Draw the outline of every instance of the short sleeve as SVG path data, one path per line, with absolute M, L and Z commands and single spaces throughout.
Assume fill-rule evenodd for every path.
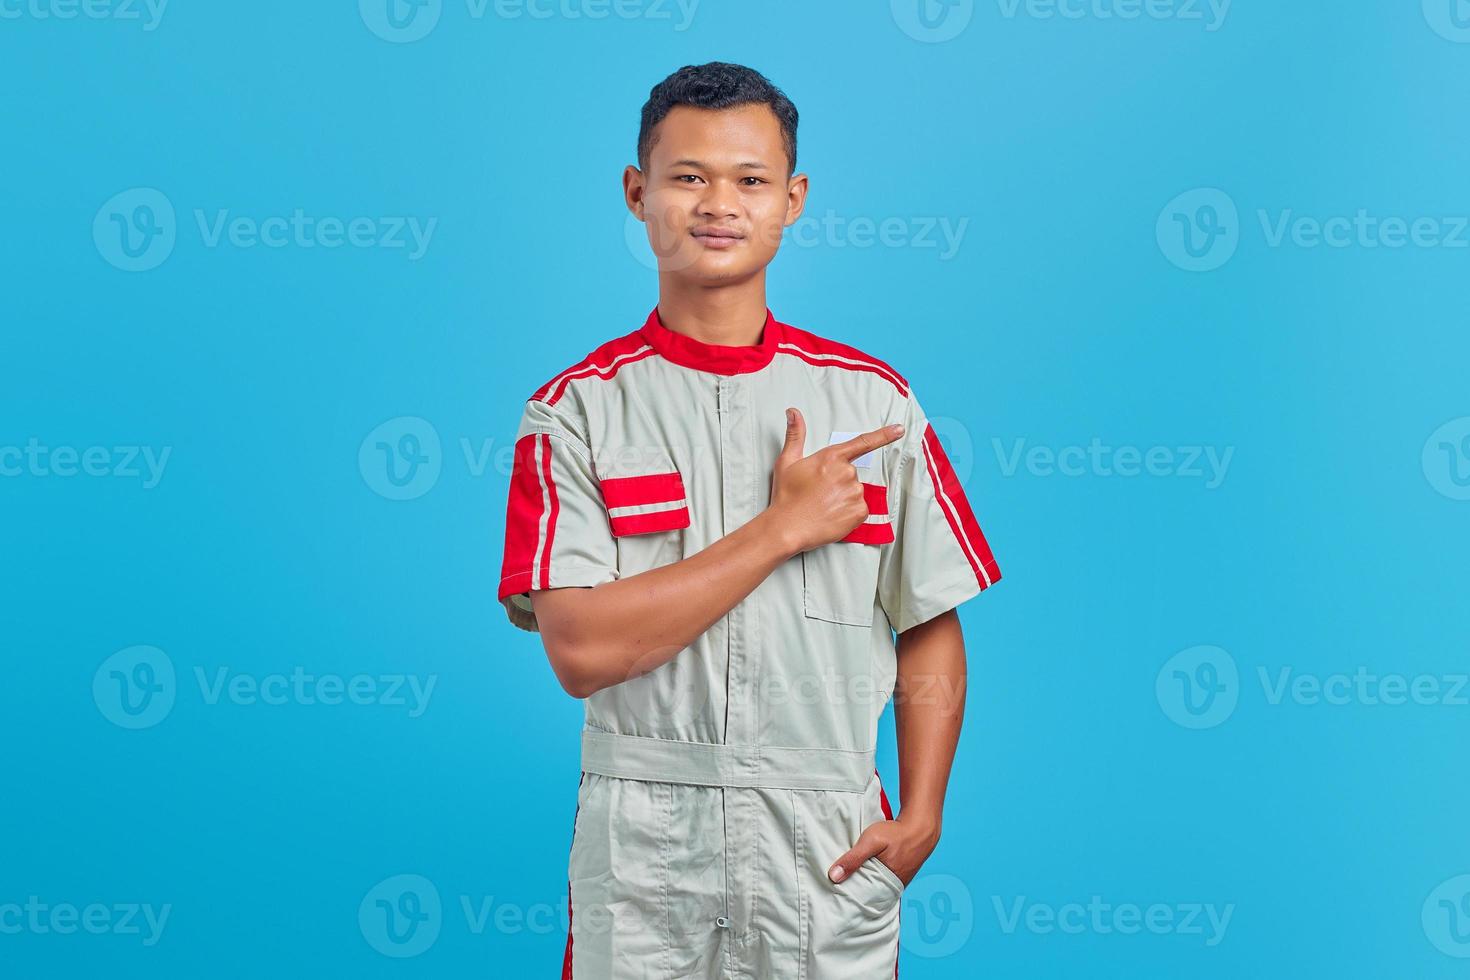
M 539 631 L 529 594 L 532 590 L 577 586 L 592 586 L 617 579 L 617 551 L 586 436 L 576 420 L 536 398 L 527 402 L 516 436 L 507 502 L 504 552 L 498 596 L 512 624 L 527 631 Z
M 905 429 L 895 473 L 891 478 L 890 501 L 894 539 L 880 560 L 878 598 L 893 628 L 900 633 L 951 609 L 998 581 L 1001 575 L 966 495 L 945 451 L 918 402 L 910 392 L 902 421 Z

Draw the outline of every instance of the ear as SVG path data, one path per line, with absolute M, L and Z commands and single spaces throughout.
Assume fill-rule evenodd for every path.
M 802 173 L 793 176 L 788 182 L 788 200 L 786 216 L 784 222 L 784 226 L 792 226 L 802 215 L 808 187 L 808 178 L 806 174 Z
M 643 173 L 634 165 L 628 165 L 624 170 L 622 179 L 626 205 L 631 213 L 641 221 L 644 220 L 644 194 L 646 183 Z

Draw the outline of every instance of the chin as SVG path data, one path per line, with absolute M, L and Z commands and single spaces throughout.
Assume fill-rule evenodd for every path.
M 732 262 L 717 262 L 701 261 L 681 270 L 673 270 L 682 278 L 692 282 L 712 284 L 747 278 L 758 269 L 748 261 Z

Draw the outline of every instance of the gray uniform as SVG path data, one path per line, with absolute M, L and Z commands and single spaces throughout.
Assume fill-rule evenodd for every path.
M 666 664 L 586 698 L 578 798 L 569 864 L 571 927 L 563 976 L 581 980 L 786 978 L 864 980 L 895 976 L 903 882 L 875 857 L 833 884 L 826 871 L 869 824 L 891 815 L 873 762 L 878 719 L 895 686 L 894 630 L 903 631 L 959 604 L 999 579 L 1000 573 L 946 455 L 905 379 L 884 361 L 768 317 L 759 344 L 747 347 L 709 345 L 666 329 L 654 310 L 640 329 L 608 342 L 543 386 L 527 402 L 516 438 L 499 598 L 516 627 L 538 629 L 528 596 L 533 589 L 593 586 L 681 560 L 747 523 L 769 504 L 771 473 L 785 439 L 785 406 L 800 408 L 807 425 L 806 453 L 897 421 L 906 426 L 903 438 L 856 460 L 871 516 L 842 540 L 804 552 L 784 563 L 731 611 Z

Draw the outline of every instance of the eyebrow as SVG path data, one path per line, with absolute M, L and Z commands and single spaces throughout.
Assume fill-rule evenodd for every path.
M 685 158 L 674 161 L 668 166 L 673 167 L 691 167 L 699 169 L 710 169 L 710 165 L 694 159 Z M 751 170 L 763 170 L 770 169 L 764 164 L 757 161 L 747 161 L 736 164 L 736 169 Z

